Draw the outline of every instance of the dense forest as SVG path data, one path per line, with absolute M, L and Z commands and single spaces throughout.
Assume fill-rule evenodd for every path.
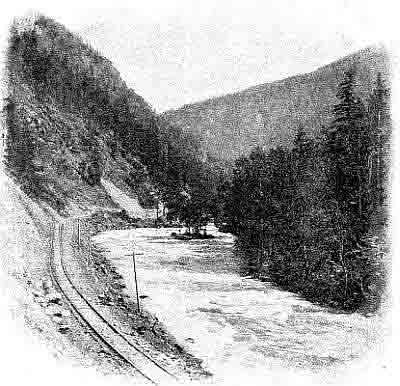
M 210 181 L 213 177 L 202 160 L 202 155 L 196 138 L 161 119 L 144 100 L 126 85 L 110 62 L 61 25 L 46 17 L 40 16 L 33 20 L 27 20 L 14 24 L 11 29 L 7 56 L 8 86 L 8 96 L 5 110 L 8 130 L 6 157 L 8 168 L 28 195 L 47 202 L 62 213 L 68 203 L 89 198 L 81 196 L 92 192 L 91 202 L 100 205 L 101 180 L 104 176 L 137 195 L 143 205 L 154 206 L 159 199 L 169 208 L 169 216 L 179 220 L 196 229 L 209 220 L 210 206 L 216 193 L 215 184 Z
M 238 249 L 243 256 L 246 270 L 259 277 L 265 275 L 284 287 L 302 294 L 307 298 L 348 310 L 377 308 L 384 287 L 385 277 L 385 226 L 387 222 L 387 193 L 390 135 L 389 92 L 379 74 L 373 92 L 365 103 L 357 96 L 354 69 L 346 72 L 337 92 L 337 102 L 333 107 L 334 118 L 328 127 L 323 128 L 318 138 L 308 138 L 303 128 L 299 127 L 292 149 L 287 149 L 279 147 L 266 151 L 259 147 L 253 150 L 249 156 L 236 160 L 232 178 L 220 186 L 219 193 L 221 208 L 219 221 L 238 237 Z

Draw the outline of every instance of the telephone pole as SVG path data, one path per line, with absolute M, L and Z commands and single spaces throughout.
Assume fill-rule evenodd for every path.
M 137 308 L 139 314 L 140 312 L 140 304 L 138 290 L 137 276 L 136 267 L 135 251 L 133 250 L 132 256 L 133 258 L 134 276 L 135 284 L 136 294 L 137 304 Z

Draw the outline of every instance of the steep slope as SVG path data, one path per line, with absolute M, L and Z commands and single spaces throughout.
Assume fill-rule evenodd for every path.
M 122 208 L 126 211 L 129 216 L 133 218 L 150 219 L 156 219 L 156 209 L 145 209 L 139 204 L 138 200 L 131 197 L 118 188 L 111 182 L 106 180 L 102 180 L 102 184 L 105 189 L 108 193 L 114 202 L 118 204 Z
M 6 107 L 7 143 L 5 160 L 8 169 L 26 193 L 49 204 L 62 214 L 99 208 L 113 208 L 117 207 L 101 184 L 103 175 L 132 196 L 146 197 L 152 188 L 149 172 L 160 129 L 157 119 L 150 106 L 123 82 L 118 72 L 109 61 L 53 20 L 41 16 L 37 18 L 18 21 L 11 27 L 7 57 L 8 93 Z
M 309 132 L 316 133 L 324 125 L 328 123 L 331 117 L 331 109 L 335 101 L 336 90 L 345 70 L 354 67 L 357 73 L 356 79 L 359 94 L 363 99 L 370 92 L 378 72 L 387 80 L 389 76 L 388 56 L 382 47 L 370 47 L 323 67 L 311 73 L 292 77 L 271 83 L 259 85 L 237 93 L 207 100 L 202 102 L 186 105 L 178 109 L 165 112 L 162 116 L 172 124 L 179 126 L 184 130 L 201 136 L 204 151 L 214 157 L 229 160 L 248 153 L 251 148 L 258 144 L 264 145 L 267 149 L 279 145 L 290 146 L 297 128 L 301 125 Z

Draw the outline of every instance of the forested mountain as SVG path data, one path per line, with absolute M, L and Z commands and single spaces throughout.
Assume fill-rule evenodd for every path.
M 302 126 L 307 133 L 313 134 L 319 132 L 322 126 L 328 125 L 332 117 L 331 107 L 335 102 L 336 88 L 346 70 L 356 68 L 355 86 L 362 99 L 371 93 L 378 71 L 386 81 L 389 76 L 388 56 L 382 47 L 370 47 L 330 64 L 310 73 L 256 86 L 240 92 L 184 106 L 178 109 L 165 112 L 162 116 L 185 131 L 199 135 L 205 152 L 214 157 L 231 160 L 248 153 L 255 145 L 264 145 L 266 149 L 278 146 L 291 146 L 298 127 Z
M 362 100 L 356 89 L 354 69 L 345 72 L 338 83 L 335 102 L 331 107 L 332 117 L 328 125 L 317 138 L 311 138 L 302 127 L 298 128 L 294 142 L 290 148 L 279 147 L 268 150 L 256 147 L 251 153 L 236 160 L 232 175 L 220 188 L 221 216 L 220 222 L 238 237 L 238 251 L 242 254 L 245 270 L 257 276 L 266 275 L 280 285 L 319 302 L 350 310 L 362 309 L 377 310 L 385 287 L 386 270 L 389 258 L 386 230 L 388 225 L 388 191 L 390 160 L 391 127 L 390 108 L 390 88 L 378 73 L 372 93 Z
M 36 18 L 17 21 L 11 28 L 7 56 L 8 94 L 5 112 L 8 130 L 6 156 L 7 166 L 26 193 L 49 204 L 61 212 L 66 212 L 73 207 L 84 209 L 95 206 L 114 206 L 101 185 L 101 178 L 109 179 L 126 192 L 137 195 L 144 205 L 152 205 L 152 197 L 157 196 L 167 204 L 173 213 L 183 214 L 183 208 L 187 213 L 191 200 L 201 199 L 192 191 L 206 192 L 198 187 L 203 166 L 196 139 L 177 128 L 172 127 L 157 117 L 148 103 L 125 84 L 111 62 L 53 20 L 40 16 Z

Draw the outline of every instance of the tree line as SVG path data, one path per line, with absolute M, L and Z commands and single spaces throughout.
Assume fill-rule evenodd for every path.
M 389 92 L 379 73 L 373 91 L 365 103 L 358 97 L 355 85 L 355 69 L 346 72 L 338 87 L 337 102 L 333 107 L 333 118 L 329 126 L 321 130 L 321 134 L 315 138 L 309 137 L 303 128 L 299 126 L 292 149 L 278 147 L 267 152 L 258 147 L 248 156 L 237 160 L 231 177 L 220 186 L 218 192 L 220 207 L 218 221 L 236 235 L 238 252 L 243 256 L 244 267 L 247 272 L 259 277 L 265 275 L 284 287 L 302 294 L 307 298 L 337 307 L 350 310 L 376 308 L 379 304 L 385 281 L 385 227 L 387 223 L 387 196 L 390 132 Z

